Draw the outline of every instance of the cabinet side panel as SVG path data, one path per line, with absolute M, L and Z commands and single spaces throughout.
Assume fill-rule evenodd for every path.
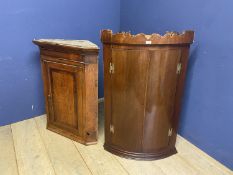
M 176 95 L 174 110 L 172 121 L 172 124 L 174 133 L 171 138 L 170 141 L 170 145 L 171 147 L 175 145 L 176 141 L 176 136 L 177 134 L 179 121 L 181 108 L 183 92 L 184 90 L 185 79 L 187 70 L 188 59 L 189 55 L 189 47 L 183 47 L 181 50 L 181 54 L 182 54 L 181 58 L 182 68 L 180 76 L 179 76 L 177 88 Z
M 111 138 L 110 132 L 111 114 L 111 76 L 109 72 L 109 67 L 111 60 L 111 45 L 104 44 L 103 47 L 103 53 L 104 71 L 104 111 L 105 129 L 105 144 L 110 144 Z
M 51 113 L 49 106 L 49 101 L 48 103 L 49 99 L 48 98 L 49 90 L 48 83 L 49 85 L 48 78 L 48 74 L 46 65 L 43 59 L 41 59 L 42 76 L 43 79 L 44 89 L 45 105 L 47 117 L 47 123 L 48 125 L 51 121 L 51 120 L 50 111 Z M 41 56 L 42 58 L 42 55 Z
M 164 150 L 168 148 L 169 141 L 169 137 L 168 135 L 169 131 L 172 127 L 172 119 L 174 108 L 176 89 L 178 77 L 177 70 L 177 66 L 180 60 L 181 54 L 180 49 L 168 49 L 166 50 L 162 50 L 150 51 L 150 64 L 148 78 L 148 83 L 146 101 L 147 105 L 146 106 L 144 126 L 143 149 L 144 151 L 149 153 Z
M 85 88 L 84 93 L 85 91 L 84 100 L 85 105 L 84 109 L 85 115 L 84 113 L 85 119 L 85 131 L 84 135 L 86 142 L 95 142 L 97 141 L 98 133 L 98 65 L 96 64 L 89 64 L 85 66 Z M 92 56 L 95 57 L 97 60 L 97 56 Z

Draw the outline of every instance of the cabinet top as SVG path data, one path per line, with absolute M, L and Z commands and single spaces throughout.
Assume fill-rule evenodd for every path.
M 78 51 L 89 51 L 98 52 L 99 49 L 97 45 L 87 40 L 73 40 L 55 39 L 41 39 L 37 40 L 33 40 L 33 44 L 34 43 L 40 47 L 45 48 L 56 49 L 60 49 Z
M 140 45 L 171 45 L 188 44 L 188 45 L 192 43 L 194 38 L 194 31 L 184 31 L 183 33 L 173 32 L 167 32 L 163 35 L 162 35 L 155 33 L 149 35 L 142 33 L 141 33 L 134 35 L 128 32 L 125 32 L 113 33 L 112 30 L 103 30 L 101 33 L 101 39 L 102 43 L 107 44 L 111 44 Z

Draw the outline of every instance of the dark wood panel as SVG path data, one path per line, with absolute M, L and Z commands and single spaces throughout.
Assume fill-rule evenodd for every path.
M 171 138 L 170 139 L 170 146 L 172 147 L 176 142 L 176 136 L 178 131 L 179 121 L 180 114 L 183 94 L 184 90 L 185 80 L 187 69 L 188 62 L 189 50 L 189 46 L 187 47 L 181 48 L 181 53 L 182 53 L 180 62 L 182 63 L 182 69 L 181 73 L 178 78 L 178 82 L 176 91 L 176 95 L 174 104 L 174 112 L 172 120 L 173 132 L 173 134 Z
M 136 152 L 141 150 L 142 146 L 141 139 L 142 141 L 142 135 L 143 121 L 145 101 L 146 82 L 148 65 L 149 61 L 146 51 L 136 50 L 124 50 L 112 49 L 112 62 L 114 65 L 114 72 L 111 76 L 112 94 L 112 122 L 111 122 L 114 127 L 114 132 L 112 135 L 112 144 L 116 144 L 125 149 L 128 149 Z
M 104 110 L 105 120 L 104 118 L 105 126 L 105 144 L 111 144 L 111 134 L 109 130 L 109 128 L 111 124 L 111 110 L 112 112 L 111 105 L 111 94 L 112 90 L 111 81 L 111 75 L 109 72 L 109 67 L 110 63 L 112 60 L 112 50 L 110 45 L 105 45 L 103 49 L 103 53 L 104 71 Z
M 143 149 L 146 152 L 153 152 L 164 149 L 168 146 L 170 137 L 168 135 L 169 129 L 172 130 L 172 121 L 174 106 L 178 74 L 176 73 L 178 63 L 180 62 L 181 53 L 180 48 L 176 50 L 153 51 L 149 51 L 150 63 L 148 77 L 148 82 L 147 87 L 145 115 L 144 124 Z

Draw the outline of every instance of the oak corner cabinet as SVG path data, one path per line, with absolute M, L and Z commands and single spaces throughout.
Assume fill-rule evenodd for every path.
M 47 129 L 79 142 L 86 145 L 94 144 L 97 142 L 98 128 L 98 117 L 97 119 L 98 111 L 98 56 L 99 48 L 94 44 L 85 40 L 71 40 L 49 39 L 42 39 L 40 40 L 33 40 L 34 43 L 39 46 L 41 58 L 42 73 L 44 84 L 44 92 L 46 105 L 47 121 Z
M 150 160 L 164 158 L 177 152 L 175 146 L 181 103 L 190 45 L 193 41 L 194 35 L 194 31 L 186 31 L 181 34 L 174 32 L 169 32 L 162 36 L 158 34 L 147 35 L 143 34 L 132 35 L 129 33 L 119 33 L 113 34 L 111 30 L 103 30 L 101 34 L 101 39 L 103 44 L 104 66 L 104 77 L 105 133 L 105 139 L 104 148 L 110 152 L 123 157 L 135 159 Z

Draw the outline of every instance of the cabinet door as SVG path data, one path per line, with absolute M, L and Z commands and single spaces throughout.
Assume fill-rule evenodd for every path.
M 176 91 L 179 75 L 177 72 L 177 65 L 179 64 L 181 56 L 181 49 L 159 49 L 157 50 L 149 51 L 150 65 L 148 71 L 148 77 L 146 101 L 147 102 L 145 111 L 143 143 L 143 148 L 144 152 L 150 152 L 163 151 L 164 149 L 168 149 L 170 137 L 171 137 L 173 133 L 172 123 L 174 115 L 175 100 L 176 96 Z
M 60 128 L 62 128 L 77 135 L 82 135 L 82 113 L 83 108 L 82 103 L 83 94 L 82 96 L 83 88 L 83 65 L 77 66 L 69 65 L 60 63 L 56 63 L 47 61 L 44 61 L 45 66 L 47 74 L 46 78 L 48 88 L 47 89 L 47 98 L 48 102 L 47 102 L 49 114 L 48 121 L 49 119 L 49 124 L 54 125 Z
M 114 71 L 111 75 L 111 86 L 112 90 L 111 97 L 111 107 L 112 111 L 111 116 L 111 124 L 110 128 L 111 132 L 111 140 L 112 144 L 117 146 L 124 150 L 129 150 L 133 152 L 141 152 L 142 144 L 142 135 L 143 121 L 145 102 L 145 96 L 147 76 L 147 72 L 149 64 L 148 54 L 147 51 L 141 50 L 136 50 L 116 49 L 112 48 L 112 65 L 114 65 Z

